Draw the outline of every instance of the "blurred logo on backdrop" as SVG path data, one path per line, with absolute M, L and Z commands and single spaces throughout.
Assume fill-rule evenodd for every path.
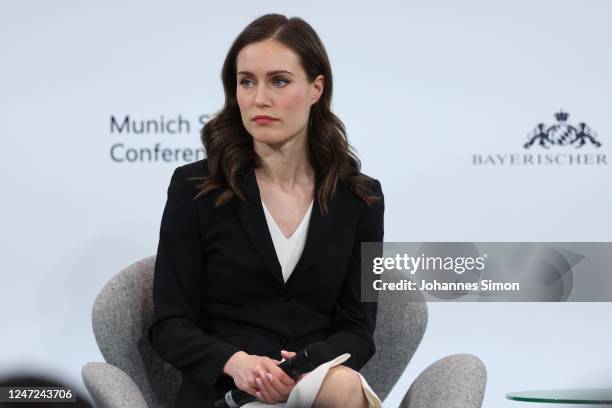
M 599 148 L 602 144 L 596 138 L 596 134 L 586 123 L 582 122 L 575 126 L 568 123 L 569 113 L 560 110 L 555 116 L 557 123 L 547 127 L 544 123 L 539 123 L 530 134 L 528 142 L 524 144 L 524 149 L 529 149 L 535 144 L 544 148 L 548 148 L 551 146 L 574 146 L 579 149 L 586 144 Z
M 131 115 L 110 115 L 110 133 L 113 138 L 109 151 L 111 161 L 118 164 L 133 163 L 189 163 L 205 158 L 205 152 L 200 142 L 199 131 L 212 116 L 207 114 L 200 115 L 195 121 L 191 121 L 180 114 L 171 118 L 161 115 L 157 118 L 150 118 L 144 119 L 131 117 Z
M 562 109 L 553 114 L 557 122 L 549 126 L 543 122 L 538 123 L 527 135 L 527 140 L 522 144 L 523 151 L 519 153 L 500 153 L 472 154 L 472 164 L 476 166 L 503 166 L 507 165 L 514 166 L 546 165 L 559 166 L 596 166 L 607 165 L 607 155 L 601 150 L 602 144 L 596 132 L 585 122 L 581 121 L 576 124 L 569 124 L 568 119 L 570 114 Z

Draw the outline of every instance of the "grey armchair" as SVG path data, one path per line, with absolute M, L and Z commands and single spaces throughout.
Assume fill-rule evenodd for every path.
M 146 334 L 152 318 L 152 285 L 155 256 L 151 256 L 132 264 L 113 277 L 103 288 L 95 300 L 92 316 L 94 334 L 106 363 L 92 362 L 85 364 L 82 370 L 82 379 L 98 408 L 172 408 L 181 380 L 180 372 L 162 360 L 150 346 Z M 377 353 L 360 371 L 380 398 L 384 400 L 400 377 L 422 339 L 427 323 L 427 305 L 420 292 L 406 292 L 384 291 L 380 293 L 375 338 Z M 439 360 L 424 370 L 413 383 L 400 404 L 400 408 L 481 408 L 486 382 L 486 371 L 484 365 L 477 357 L 466 354 L 456 354 Z

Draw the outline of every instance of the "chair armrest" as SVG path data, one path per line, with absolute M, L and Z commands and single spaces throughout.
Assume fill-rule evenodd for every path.
M 486 386 L 486 368 L 480 359 L 470 354 L 456 354 L 438 360 L 423 371 L 416 379 L 406 394 L 400 405 L 401 408 L 481 408 Z
M 148 408 L 148 405 L 139 389 L 132 379 L 125 372 L 114 366 L 106 363 L 98 362 L 91 362 L 84 365 L 81 372 L 83 381 L 87 389 L 91 395 L 97 408 Z

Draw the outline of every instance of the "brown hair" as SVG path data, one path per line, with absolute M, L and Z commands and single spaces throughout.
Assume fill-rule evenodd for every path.
M 278 41 L 293 50 L 299 57 L 302 66 L 310 83 L 321 73 L 324 77 L 325 83 L 321 97 L 311 108 L 308 125 L 307 157 L 316 174 L 320 179 L 320 187 L 316 198 L 323 214 L 327 213 L 327 205 L 335 191 L 338 181 L 343 181 L 359 197 L 370 206 L 378 200 L 371 179 L 360 173 L 361 164 L 347 140 L 344 124 L 330 110 L 333 86 L 331 67 L 324 46 L 315 31 L 307 22 L 297 17 L 290 18 L 277 14 L 268 14 L 255 19 L 240 33 L 231 46 L 225 59 L 221 74 L 225 95 L 225 106 L 201 129 L 201 139 L 208 158 L 209 176 L 194 179 L 203 180 L 196 197 L 214 190 L 223 189 L 214 202 L 216 207 L 228 201 L 235 195 L 245 200 L 239 181 L 253 168 L 258 168 L 261 164 L 260 158 L 254 150 L 251 135 L 244 129 L 236 96 L 237 80 L 236 61 L 239 51 L 248 44 L 269 39 Z

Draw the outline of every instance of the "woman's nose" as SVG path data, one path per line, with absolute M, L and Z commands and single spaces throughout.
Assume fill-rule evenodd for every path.
M 268 97 L 267 90 L 265 85 L 257 85 L 257 88 L 255 98 L 255 104 L 259 106 L 264 105 L 268 103 Z

